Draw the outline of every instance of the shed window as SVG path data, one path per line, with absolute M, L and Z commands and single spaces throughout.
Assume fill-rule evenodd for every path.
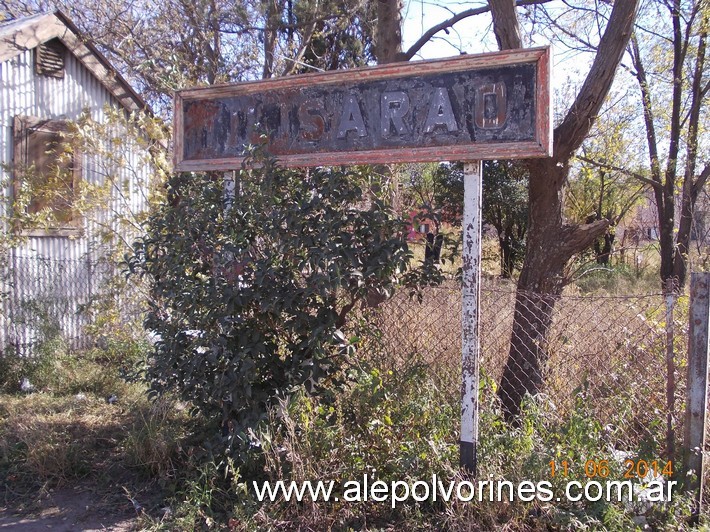
M 15 117 L 14 126 L 14 151 L 15 173 L 14 178 L 15 196 L 27 215 L 36 215 L 42 226 L 55 231 L 77 229 L 79 220 L 75 207 L 76 194 L 79 180 L 81 176 L 80 156 L 72 146 L 66 134 L 68 130 L 67 122 L 62 120 L 43 120 L 27 117 Z
M 40 75 L 57 78 L 64 78 L 66 48 L 64 44 L 57 38 L 38 45 L 35 51 L 35 72 Z

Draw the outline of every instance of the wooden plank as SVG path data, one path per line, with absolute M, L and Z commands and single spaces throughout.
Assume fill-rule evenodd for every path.
M 286 166 L 307 166 L 428 161 L 542 157 L 551 155 L 550 48 L 537 48 L 439 60 L 383 65 L 377 67 L 311 74 L 181 91 L 175 94 L 174 140 L 174 164 L 178 171 L 221 170 L 235 169 L 241 166 L 247 146 L 264 142 L 268 151 Z

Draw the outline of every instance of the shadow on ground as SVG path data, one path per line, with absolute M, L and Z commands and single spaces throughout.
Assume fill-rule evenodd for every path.
M 44 531 L 63 532 L 108 530 L 118 532 L 125 532 L 136 529 L 136 514 L 130 501 L 125 496 L 119 497 L 119 493 L 109 499 L 98 496 L 91 488 L 78 486 L 73 488 L 51 490 L 37 500 L 33 509 L 19 514 L 13 514 L 10 509 L 0 507 L 0 531 L 18 531 L 25 532 Z

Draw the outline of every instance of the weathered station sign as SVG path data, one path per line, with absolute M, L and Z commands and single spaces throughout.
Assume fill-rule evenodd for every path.
M 267 148 L 285 166 L 317 166 L 351 164 L 542 157 L 551 155 L 550 48 L 538 48 L 458 57 L 448 59 L 395 64 L 351 70 L 310 74 L 180 91 L 175 95 L 175 168 L 182 171 L 239 169 L 247 146 L 259 143 L 265 135 Z
M 482 182 L 482 159 L 508 159 L 552 156 L 550 84 L 551 52 L 547 47 L 305 75 L 176 92 L 174 115 L 174 164 L 178 171 L 228 170 L 241 168 L 247 145 L 265 142 L 267 148 L 285 166 L 318 166 L 453 160 L 468 161 L 464 168 L 462 312 L 462 398 L 460 448 L 462 466 L 475 474 L 477 459 L 479 367 L 480 359 L 479 326 Z

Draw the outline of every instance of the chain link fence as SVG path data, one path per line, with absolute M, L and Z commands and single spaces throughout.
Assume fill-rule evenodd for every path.
M 107 313 L 113 314 L 120 323 L 134 320 L 142 315 L 144 299 L 140 296 L 136 286 L 128 287 L 125 278 L 116 264 L 110 260 L 87 257 L 79 259 L 52 259 L 44 257 L 19 257 L 10 255 L 0 271 L 0 351 L 9 349 L 21 356 L 32 356 L 35 349 L 44 342 L 59 337 L 72 349 L 82 349 L 94 346 L 99 339 L 91 334 L 90 327 L 99 319 L 105 319 Z
M 601 425 L 612 445 L 619 450 L 643 449 L 659 458 L 677 455 L 675 446 L 683 438 L 688 331 L 688 296 L 670 298 L 660 294 L 618 296 L 580 295 L 565 293 L 554 301 L 544 346 L 537 346 L 546 358 L 542 368 L 542 397 L 547 409 L 559 420 L 566 419 L 582 399 L 585 408 Z M 106 261 L 12 257 L 0 273 L 0 347 L 28 357 L 39 343 L 59 334 L 71 348 L 79 349 L 94 346 L 99 339 L 92 335 L 92 325 L 112 312 L 119 322 L 140 322 L 146 299 L 139 286 L 129 285 L 116 264 Z M 425 288 L 416 298 L 402 290 L 369 312 L 378 339 L 364 351 L 379 369 L 395 371 L 421 364 L 449 395 L 452 402 L 460 401 L 461 377 L 461 286 L 454 281 L 441 286 Z M 486 278 L 481 291 L 480 325 L 482 408 L 500 408 L 505 399 L 501 381 L 510 357 L 513 330 L 525 332 L 525 323 L 515 328 L 516 288 L 511 282 Z M 531 368 L 517 367 L 520 376 Z M 537 341 L 526 336 L 520 340 L 528 343 Z
M 543 350 L 547 359 L 542 368 L 542 394 L 549 408 L 562 420 L 580 398 L 604 428 L 617 449 L 637 449 L 662 443 L 655 451 L 660 455 L 673 454 L 676 435 L 682 436 L 685 361 L 687 350 L 687 297 L 672 300 L 673 319 L 666 324 L 667 302 L 662 294 L 617 297 L 605 296 L 583 296 L 563 294 L 554 304 L 551 323 Z M 372 361 L 383 369 L 393 371 L 416 364 L 424 364 L 444 389 L 450 390 L 452 401 L 458 400 L 461 386 L 461 287 L 455 283 L 428 288 L 421 293 L 421 300 L 401 292 L 373 311 L 374 324 L 380 335 L 380 348 Z M 482 287 L 480 316 L 481 381 L 489 400 L 481 404 L 501 404 L 506 392 L 500 385 L 505 367 L 509 360 L 515 312 L 516 292 L 513 284 L 488 279 Z M 520 375 L 532 370 L 528 367 L 517 367 Z M 525 324 L 515 330 L 527 330 Z M 672 357 L 667 356 L 672 346 Z M 524 342 L 535 341 L 525 337 Z
M 667 321 L 668 303 L 661 294 L 616 297 L 563 294 L 554 304 L 545 346 L 538 346 L 546 357 L 541 376 L 543 396 L 561 417 L 571 410 L 582 392 L 586 404 L 621 448 L 636 448 L 655 442 L 666 442 L 662 454 L 673 454 L 676 435 L 682 435 L 685 359 L 687 352 L 687 297 L 672 302 L 674 320 Z M 121 321 L 141 320 L 144 299 L 137 286 L 128 286 L 117 265 L 108 261 L 11 257 L 3 272 L 1 289 L 0 344 L 22 355 L 31 355 L 34 346 L 58 334 L 73 348 L 82 349 L 96 344 L 89 327 L 109 311 Z M 459 398 L 461 379 L 461 287 L 453 281 L 441 286 L 425 288 L 416 298 L 402 290 L 374 310 L 371 317 L 379 336 L 377 342 L 367 353 L 382 370 L 395 370 L 422 364 L 456 402 Z M 501 385 L 506 364 L 510 364 L 511 340 L 515 315 L 516 291 L 512 283 L 491 279 L 485 281 L 481 293 L 481 378 L 486 394 L 504 402 L 506 390 Z M 531 367 L 512 367 L 521 375 L 531 372 Z M 529 344 L 540 341 L 526 336 L 522 341 Z M 526 330 L 524 322 L 515 332 Z

